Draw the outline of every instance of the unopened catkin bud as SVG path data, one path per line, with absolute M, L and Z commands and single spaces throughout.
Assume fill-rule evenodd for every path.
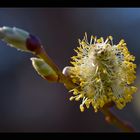
M 71 66 L 68 66 L 64 67 L 64 68 L 62 72 L 65 76 L 69 77 L 70 76 L 70 72 Z
M 40 76 L 47 80 L 51 82 L 57 82 L 58 78 L 58 76 L 56 72 L 42 59 L 33 57 L 34 58 L 30 58 L 32 62 L 32 64 L 34 68 Z
M 42 47 L 41 43 L 39 39 L 33 35 L 29 34 L 27 31 L 14 27 L 13 28 L 4 26 L 2 27 L 0 27 L 0 39 L 5 42 L 11 47 L 13 47 L 21 51 L 24 51 L 33 53 L 37 54 L 41 52 L 42 48 Z

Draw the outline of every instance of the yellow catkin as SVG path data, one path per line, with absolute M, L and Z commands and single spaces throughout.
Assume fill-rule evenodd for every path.
M 72 81 L 78 86 L 69 92 L 73 92 L 73 97 L 70 98 L 70 100 L 76 99 L 74 100 L 78 101 L 82 98 L 82 104 L 79 106 L 82 113 L 85 109 L 85 107 L 88 108 L 92 105 L 92 108 L 93 106 L 95 112 L 96 112 L 100 109 L 106 104 L 113 101 L 116 105 L 117 108 L 120 109 L 124 108 L 126 104 L 132 100 L 132 94 L 136 92 L 137 88 L 136 87 L 131 85 L 134 81 L 136 78 L 136 66 L 137 65 L 132 62 L 136 59 L 135 58 L 128 50 L 127 45 L 123 39 L 116 45 L 113 45 L 113 38 L 114 37 L 110 36 L 104 41 L 102 37 L 98 39 L 98 38 L 91 36 L 90 42 L 88 42 L 87 35 L 86 33 L 85 36 L 83 40 L 79 40 L 79 44 L 80 46 L 76 49 L 73 50 L 77 53 L 77 55 L 72 57 L 71 65 L 72 63 L 72 65 L 69 70 L 69 76 L 72 80 Z

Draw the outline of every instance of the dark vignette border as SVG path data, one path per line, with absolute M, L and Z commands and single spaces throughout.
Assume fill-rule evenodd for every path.
M 0 7 L 140 7 L 140 1 L 138 0 L 115 0 L 117 1 L 113 0 L 1 0 L 0 3 Z

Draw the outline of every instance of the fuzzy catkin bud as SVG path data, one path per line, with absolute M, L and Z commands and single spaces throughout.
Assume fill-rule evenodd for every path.
M 23 51 L 28 51 L 26 47 L 26 40 L 29 36 L 29 33 L 21 29 L 19 29 L 15 27 L 12 27 L 14 28 L 3 26 L 5 27 L 1 27 L 0 30 L 0 38 L 5 42 L 12 47 L 14 47 Z
M 42 59 L 33 57 L 31 58 L 30 58 L 32 62 L 32 64 L 34 68 L 40 76 L 47 80 L 51 82 L 57 82 L 58 78 L 58 76 L 54 70 Z
M 11 47 L 13 47 L 21 51 L 31 52 L 32 53 L 39 54 L 41 52 L 42 48 L 42 47 L 41 43 L 39 39 L 33 35 L 29 34 L 27 31 L 14 27 L 13 28 L 4 26 L 2 27 L 0 27 L 0 39 L 5 42 Z

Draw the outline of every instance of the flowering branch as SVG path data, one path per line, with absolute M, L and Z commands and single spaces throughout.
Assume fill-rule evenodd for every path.
M 54 82 L 63 83 L 68 90 L 73 93 L 74 96 L 70 97 L 70 101 L 74 99 L 78 102 L 82 97 L 82 102 L 80 106 L 81 112 L 84 112 L 85 106 L 88 108 L 92 106 L 95 112 L 100 110 L 105 116 L 105 120 L 109 123 L 114 125 L 119 128 L 125 132 L 135 132 L 132 126 L 119 118 L 114 114 L 113 114 L 109 108 L 115 105 L 118 109 L 122 109 L 125 107 L 126 103 L 130 102 L 132 98 L 132 94 L 136 92 L 137 88 L 131 85 L 136 77 L 135 74 L 135 70 L 136 66 L 133 62 L 135 58 L 128 50 L 124 41 L 125 40 L 121 40 L 119 44 L 113 46 L 112 38 L 110 35 L 104 42 L 103 38 L 98 39 L 92 36 L 89 44 L 86 33 L 83 41 L 79 40 L 80 47 L 78 47 L 75 51 L 78 55 L 72 57 L 73 61 L 70 63 L 74 66 L 68 66 L 64 68 L 62 72 L 58 67 L 48 55 L 44 49 L 43 46 L 38 38 L 34 36 L 23 30 L 16 28 L 4 27 L 0 27 L 0 39 L 5 42 L 10 46 L 15 48 L 21 51 L 29 52 L 35 55 L 36 57 L 31 58 L 32 64 L 34 68 L 40 76 L 49 81 Z

